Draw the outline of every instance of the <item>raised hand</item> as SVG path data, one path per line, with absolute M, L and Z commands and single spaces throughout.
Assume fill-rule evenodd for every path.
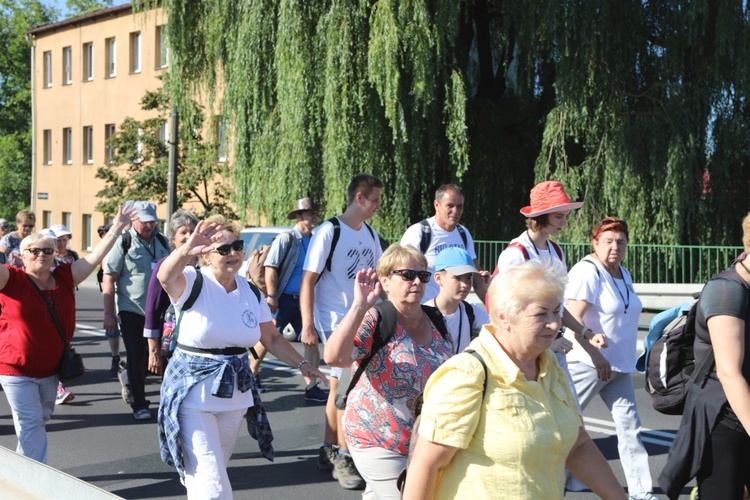
M 353 304 L 366 310 L 373 306 L 376 303 L 381 292 L 381 286 L 376 272 L 371 268 L 359 270 L 355 276 L 354 285 L 354 293 Z
M 185 249 L 185 255 L 196 256 L 208 253 L 214 249 L 213 245 L 217 239 L 221 237 L 221 231 L 218 225 L 215 223 L 206 224 L 205 219 L 198 222 L 195 229 L 184 245 Z

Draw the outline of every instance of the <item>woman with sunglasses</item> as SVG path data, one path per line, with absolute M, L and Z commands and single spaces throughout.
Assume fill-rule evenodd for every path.
M 569 272 L 569 282 L 565 292 L 567 310 L 579 323 L 587 325 L 595 331 L 607 331 L 608 347 L 600 351 L 611 365 L 611 376 L 606 380 L 601 380 L 590 355 L 582 349 L 573 350 L 567 356 L 568 367 L 582 410 L 599 394 L 611 413 L 617 432 L 619 453 L 631 499 L 651 499 L 652 482 L 647 452 L 640 438 L 641 425 L 631 374 L 635 369 L 639 318 L 642 308 L 641 301 L 634 291 L 632 278 L 622 262 L 626 255 L 629 236 L 627 222 L 614 217 L 607 217 L 594 225 L 591 235 L 592 253 L 577 263 Z M 568 482 L 568 490 L 580 490 L 584 487 L 571 478 Z
M 45 464 L 47 457 L 47 440 L 45 427 L 54 410 L 58 384 L 57 373 L 64 346 L 58 328 L 46 303 L 51 303 L 56 317 L 69 342 L 75 330 L 75 309 L 74 288 L 89 276 L 113 246 L 118 236 L 137 216 L 135 211 L 125 212 L 121 208 L 110 231 L 88 255 L 72 263 L 56 264 L 54 256 L 56 245 L 55 237 L 42 233 L 33 233 L 22 240 L 19 248 L 23 265 L 21 269 L 7 264 L 0 267 L 0 346 L 0 382 L 11 407 L 18 443 L 16 452 Z
M 430 375 L 453 354 L 452 339 L 443 337 L 421 306 L 426 284 L 431 278 L 424 255 L 412 247 L 393 244 L 386 250 L 378 261 L 376 271 L 360 269 L 355 278 L 353 303 L 346 315 L 326 343 L 324 353 L 326 363 L 332 366 L 352 367 L 352 374 L 370 354 L 381 318 L 374 306 L 383 289 L 396 311 L 397 319 L 392 337 L 369 361 L 359 381 L 348 396 L 343 421 L 344 435 L 356 467 L 367 483 L 363 496 L 381 499 L 400 499 L 396 480 L 406 464 L 413 424 L 416 404 Z
M 249 431 L 259 442 L 263 456 L 273 460 L 270 430 L 248 363 L 248 349 L 259 341 L 276 357 L 301 371 L 308 383 L 312 375 L 326 381 L 325 376 L 294 349 L 274 327 L 269 307 L 263 299 L 259 301 L 244 277 L 237 274 L 243 262 L 243 243 L 238 225 L 216 215 L 198 223 L 186 242 L 165 259 L 157 275 L 175 307 L 179 325 L 177 347 L 164 373 L 158 419 L 158 429 L 162 458 L 167 464 L 176 468 L 190 499 L 232 499 L 232 490 L 227 473 L 227 466 L 238 438 L 241 425 L 246 416 Z M 182 309 L 192 292 L 199 272 L 202 278 L 202 285 L 192 307 Z M 197 269 L 189 264 L 196 256 L 201 259 L 201 267 Z

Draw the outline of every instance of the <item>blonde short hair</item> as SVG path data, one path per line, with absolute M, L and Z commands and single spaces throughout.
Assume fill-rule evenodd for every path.
M 553 298 L 562 302 L 567 281 L 567 274 L 562 263 L 555 258 L 545 262 L 539 259 L 533 259 L 511 267 L 496 276 L 492 281 L 488 291 L 490 315 L 491 321 L 495 324 L 495 310 L 511 319 L 517 318 L 521 311 L 531 302 Z
M 379 276 L 388 276 L 391 271 L 399 269 L 411 259 L 415 259 L 424 269 L 427 269 L 427 261 L 425 257 L 420 251 L 413 247 L 400 245 L 399 243 L 394 243 L 388 247 L 377 262 L 376 271 Z
M 745 252 L 750 252 L 750 212 L 744 218 L 742 222 L 742 226 L 743 234 L 742 241 L 744 248 Z
M 212 223 L 217 225 L 221 231 L 228 231 L 232 233 L 235 237 L 240 238 L 241 232 L 240 226 L 237 222 L 228 220 L 222 215 L 217 214 L 209 217 L 205 219 L 205 225 L 212 224 Z
M 22 253 L 32 246 L 41 242 L 45 243 L 55 250 L 57 239 L 53 236 L 52 236 L 46 231 L 35 232 L 28 236 L 23 239 L 20 245 L 20 250 Z

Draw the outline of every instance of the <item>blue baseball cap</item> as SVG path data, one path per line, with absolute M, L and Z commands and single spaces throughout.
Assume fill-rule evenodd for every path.
M 440 272 L 444 270 L 455 276 L 459 276 L 470 273 L 479 273 L 474 264 L 469 254 L 465 249 L 458 247 L 448 247 L 441 251 L 437 256 L 435 264 L 435 270 Z
M 153 203 L 145 201 L 135 201 L 134 206 L 137 210 L 138 215 L 141 222 L 159 221 L 156 213 L 156 207 Z

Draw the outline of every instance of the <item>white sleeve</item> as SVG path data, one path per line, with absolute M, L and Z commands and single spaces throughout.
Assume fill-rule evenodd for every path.
M 419 250 L 420 250 L 421 236 L 422 229 L 421 228 L 421 223 L 416 223 L 418 224 L 414 224 L 407 229 L 401 239 L 400 244 L 403 246 L 410 246 Z
M 186 282 L 185 288 L 183 292 L 176 302 L 173 303 L 176 309 L 179 311 L 187 300 L 191 293 L 193 285 L 196 279 L 197 272 L 201 272 L 194 267 L 189 265 L 185 267 L 182 274 L 185 278 Z
M 507 247 L 499 256 L 497 265 L 498 273 L 502 273 L 510 267 L 514 265 L 525 263 L 525 259 L 520 249 L 515 247 Z
M 570 271 L 568 275 L 569 281 L 565 289 L 565 299 L 579 300 L 583 300 L 591 304 L 596 304 L 599 298 L 601 291 L 601 270 L 594 263 L 580 261 Z
M 273 320 L 273 316 L 268 305 L 266 301 L 261 299 L 259 302 L 259 316 L 260 318 L 259 323 L 271 322 Z
M 308 248 L 303 267 L 303 271 L 310 271 L 318 274 L 322 274 L 330 251 L 333 238 L 333 224 L 327 221 L 322 224 L 317 232 L 313 235 Z

